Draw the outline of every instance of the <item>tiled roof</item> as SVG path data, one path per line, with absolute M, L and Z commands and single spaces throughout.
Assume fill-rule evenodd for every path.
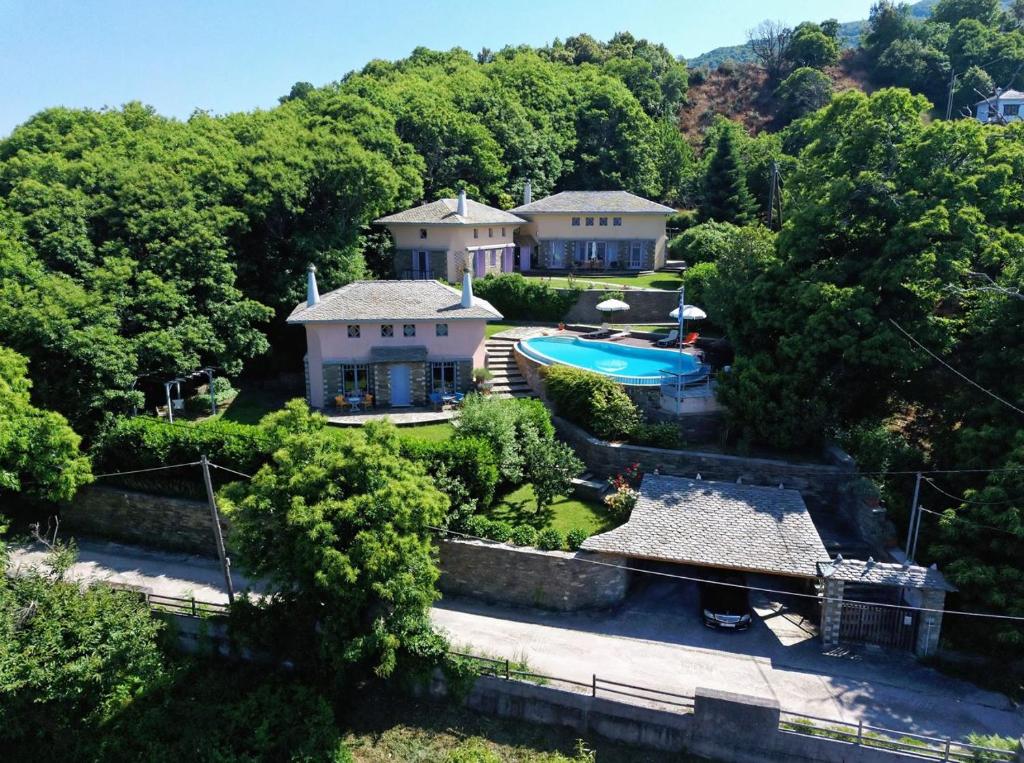
M 499 320 L 502 316 L 489 302 L 475 296 L 473 306 L 468 308 L 461 307 L 461 292 L 433 280 L 405 280 L 401 281 L 357 281 L 323 295 L 319 303 L 309 307 L 306 302 L 299 303 L 288 318 L 287 323 L 338 321 L 378 321 L 453 320 L 472 319 Z
M 510 211 L 518 215 L 527 215 L 539 213 L 607 213 L 671 215 L 676 211 L 670 207 L 651 201 L 625 191 L 564 191 L 516 208 Z
M 829 558 L 800 494 L 796 490 L 753 486 L 648 474 L 641 482 L 639 499 L 626 525 L 587 539 L 582 547 L 589 550 L 650 559 L 805 577 L 817 577 L 816 563 Z
M 512 214 L 469 199 L 466 200 L 466 216 L 456 215 L 457 200 L 452 198 L 442 199 L 377 219 L 374 223 L 403 223 L 433 225 L 478 225 L 497 224 L 516 225 L 525 224 L 526 221 Z
M 1024 99 L 1024 92 L 1016 90 L 1010 89 L 1002 92 L 999 97 L 999 101 L 1003 101 L 1009 99 Z M 994 96 L 992 98 L 979 101 L 977 104 L 990 102 L 994 103 L 995 99 Z
M 951 592 L 958 590 L 948 582 L 937 568 L 872 561 L 839 558 L 819 564 L 821 576 L 848 582 L 926 589 L 937 589 Z

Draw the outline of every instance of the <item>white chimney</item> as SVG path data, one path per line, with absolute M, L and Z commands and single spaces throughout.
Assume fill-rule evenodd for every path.
M 310 264 L 308 268 L 307 283 L 307 306 L 311 307 L 319 303 L 320 299 L 315 273 L 316 271 L 315 265 Z
M 473 301 L 472 278 L 469 269 L 464 269 L 462 286 L 461 307 L 466 308 L 471 308 L 473 305 Z
M 464 218 L 467 216 L 466 206 L 466 194 L 464 189 L 459 191 L 457 199 L 457 215 Z
M 523 205 L 529 205 L 532 201 L 532 186 L 531 182 L 528 178 L 525 182 L 523 192 Z

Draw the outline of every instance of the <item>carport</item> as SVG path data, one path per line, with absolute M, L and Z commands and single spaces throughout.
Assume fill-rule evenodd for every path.
M 814 580 L 819 577 L 817 563 L 830 559 L 800 493 L 791 489 L 766 487 L 653 474 L 646 474 L 641 482 L 638 500 L 627 524 L 587 539 L 581 547 L 585 550 L 616 554 L 633 558 Z

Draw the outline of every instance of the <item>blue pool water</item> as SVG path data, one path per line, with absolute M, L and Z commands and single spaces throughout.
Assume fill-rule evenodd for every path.
M 573 337 L 533 337 L 522 341 L 524 353 L 540 361 L 566 364 L 594 371 L 618 378 L 625 377 L 637 378 L 637 383 L 659 383 L 662 369 L 689 375 L 696 379 L 704 375 L 706 371 L 694 356 L 674 350 L 668 350 L 621 345 L 610 342 L 583 340 Z

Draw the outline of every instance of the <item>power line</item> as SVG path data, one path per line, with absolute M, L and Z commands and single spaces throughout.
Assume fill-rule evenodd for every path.
M 933 511 L 919 506 L 919 511 L 945 519 L 949 519 L 980 528 L 1003 533 L 1010 535 L 1016 538 L 1024 540 L 1024 536 L 1014 531 L 978 523 L 961 517 L 957 515 L 951 515 Z
M 253 479 L 253 476 L 233 469 L 216 464 L 212 462 L 209 462 L 209 466 L 218 469 L 229 472 L 236 475 L 249 479 Z
M 1024 415 L 1024 410 L 1002 398 L 965 375 L 934 353 L 905 330 L 894 320 L 890 318 L 889 322 L 894 326 L 910 340 L 930 356 L 949 370 L 984 393 L 1016 412 Z
M 92 476 L 94 479 L 121 476 L 174 469 L 191 466 L 199 465 L 201 461 L 195 461 L 186 463 L 141 469 L 119 472 L 105 473 Z
M 964 504 L 984 506 L 1013 504 L 1018 503 L 1024 504 L 1024 499 L 1018 498 L 999 501 L 975 501 L 959 497 L 942 489 L 931 479 L 925 478 L 925 481 L 935 490 L 946 497 Z
M 700 583 L 705 582 L 723 586 L 780 595 L 870 606 L 971 617 L 976 617 L 1015 622 L 1024 622 L 1024 616 L 1006 615 L 978 612 L 920 607 L 909 605 L 881 603 L 837 598 L 797 592 L 712 580 L 609 563 L 577 556 L 567 557 L 575 561 L 645 574 Z M 485 538 L 434 526 L 427 526 L 428 529 L 468 539 L 494 543 L 496 542 Z

